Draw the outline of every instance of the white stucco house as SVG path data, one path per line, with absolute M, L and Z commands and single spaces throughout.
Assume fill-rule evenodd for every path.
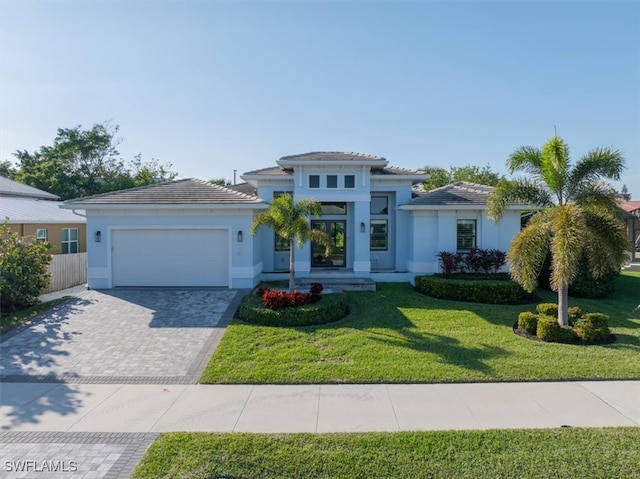
M 416 274 L 435 273 L 439 270 L 437 252 L 467 250 L 473 247 L 507 249 L 520 228 L 521 205 L 513 205 L 498 224 L 491 222 L 484 211 L 491 187 L 460 182 L 427 193 L 417 194 L 412 187 L 428 178 L 424 172 L 390 166 L 385 158 L 355 153 L 319 152 L 281 157 L 275 166 L 248 172 L 240 176 L 246 183 L 232 187 L 221 187 L 199 179 L 186 179 L 66 201 L 62 208 L 85 211 L 87 220 L 88 286 L 95 289 L 123 286 L 216 286 L 236 288 L 254 287 L 261 279 L 285 278 L 288 270 L 289 247 L 270 230 L 262 228 L 255 237 L 249 234 L 252 219 L 278 195 L 289 193 L 297 200 L 310 197 L 323 203 L 323 215 L 312 220 L 312 226 L 328 232 L 333 244 L 333 253 L 325 258 L 322 248 L 310 243 L 296 252 L 295 270 L 297 277 L 321 277 L 328 274 L 385 281 L 412 281 Z

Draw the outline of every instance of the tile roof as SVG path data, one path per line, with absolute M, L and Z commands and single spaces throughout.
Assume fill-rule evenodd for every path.
M 494 187 L 466 182 L 457 182 L 452 184 L 423 193 L 404 204 L 407 205 L 432 205 L 436 206 L 447 205 L 486 205 L 488 197 Z
M 247 172 L 240 176 L 249 175 L 262 175 L 285 176 L 292 176 L 292 170 L 288 169 L 284 169 L 278 166 L 272 166 L 274 167 L 269 167 L 251 171 Z
M 633 211 L 640 210 L 640 201 L 634 200 L 636 201 L 619 200 L 618 203 L 623 210 L 627 212 L 631 212 Z
M 374 168 L 370 171 L 372 175 L 424 175 L 426 172 L 419 170 L 415 170 L 397 167 L 391 165 L 383 168 Z
M 214 184 L 204 180 L 187 178 L 151 185 L 70 200 L 65 202 L 65 205 L 81 205 L 156 204 L 161 205 L 184 204 L 205 204 L 228 205 L 243 204 L 247 205 L 256 204 L 265 204 L 265 202 L 257 197 Z
M 280 160 L 291 161 L 360 161 L 367 160 L 386 161 L 386 159 L 380 156 L 370 155 L 354 152 L 310 152 L 301 154 L 286 156 L 280 158 Z
M 37 198 L 55 200 L 59 199 L 59 197 L 55 195 L 39 189 L 23 184 L 2 176 L 0 176 L 0 196 L 6 197 L 7 196 Z
M 86 223 L 86 218 L 75 214 L 69 210 L 64 210 L 59 208 L 62 202 L 32 198 L 20 197 L 3 197 L 0 201 L 0 219 L 9 218 L 9 223 Z
M 257 191 L 255 187 L 248 183 L 243 182 L 235 185 L 226 186 L 228 187 L 226 188 L 236 191 L 247 194 L 248 195 L 257 196 Z

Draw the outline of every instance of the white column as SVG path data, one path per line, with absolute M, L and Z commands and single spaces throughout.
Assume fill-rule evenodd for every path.
M 353 217 L 354 225 L 354 248 L 353 269 L 355 274 L 367 275 L 371 272 L 370 249 L 370 238 L 369 236 L 370 226 L 369 222 L 370 218 L 370 201 L 356 201 L 354 204 L 354 213 Z M 362 224 L 364 224 L 364 233 L 362 230 Z

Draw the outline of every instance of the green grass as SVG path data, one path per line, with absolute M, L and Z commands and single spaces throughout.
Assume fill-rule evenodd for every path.
M 3 314 L 0 318 L 0 335 L 1 335 L 26 322 L 32 319 L 39 314 L 67 300 L 70 297 L 66 296 L 61 298 L 41 303 L 22 310 L 7 314 Z
M 615 344 L 584 346 L 534 342 L 515 335 L 511 332 L 519 311 L 533 309 L 534 305 L 522 306 L 487 305 L 434 299 L 417 293 L 407 284 L 378 284 L 378 292 L 349 293 L 351 314 L 338 322 L 320 326 L 289 328 L 258 326 L 232 322 L 201 378 L 202 383 L 384 383 L 567 380 L 592 379 L 640 379 L 640 314 L 632 312 L 640 302 L 640 273 L 626 273 L 619 278 L 615 295 L 605 300 L 570 299 L 570 305 L 578 305 L 586 312 L 603 312 L 610 315 L 612 332 L 618 337 Z M 554 293 L 542 291 L 543 302 L 555 302 Z
M 218 477 L 269 478 L 551 478 L 640 478 L 640 428 L 511 430 L 333 434 L 238 434 L 172 433 L 159 436 L 133 474 L 133 479 L 164 478 L 211 478 Z

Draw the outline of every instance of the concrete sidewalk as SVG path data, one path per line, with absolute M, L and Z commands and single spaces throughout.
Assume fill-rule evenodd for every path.
M 423 385 L 135 385 L 43 383 L 0 383 L 0 431 L 125 432 L 207 431 L 218 432 L 332 432 L 560 427 L 640 426 L 640 381 L 596 381 L 584 382 L 437 384 Z

